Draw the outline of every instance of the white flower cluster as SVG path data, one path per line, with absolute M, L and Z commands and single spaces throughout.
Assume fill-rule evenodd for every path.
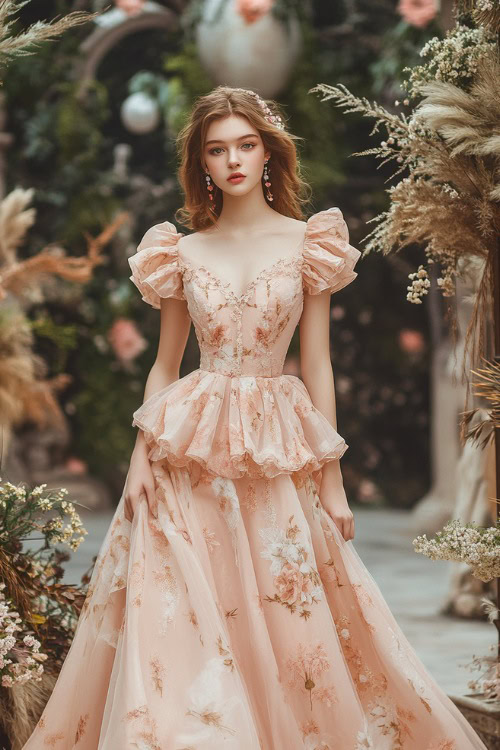
M 48 521 L 43 527 L 43 531 L 51 532 L 50 538 L 52 543 L 62 543 L 67 545 L 74 550 L 78 548 L 88 531 L 84 528 L 80 517 L 76 511 L 73 504 L 66 501 L 62 501 L 59 506 L 70 519 L 66 525 L 61 517 L 56 517 Z
M 444 297 L 450 297 L 454 296 L 455 292 L 455 284 L 453 279 L 450 274 L 446 274 L 442 277 L 437 278 L 437 284 L 440 288 L 442 293 Z
M 47 659 L 47 655 L 39 652 L 41 643 L 31 634 L 25 635 L 21 640 L 18 636 L 23 630 L 22 621 L 17 611 L 10 609 L 11 601 L 7 600 L 3 591 L 7 585 L 3 581 L 0 585 L 0 666 L 1 686 L 6 687 L 11 687 L 16 683 L 24 683 L 30 680 L 40 681 L 44 668 L 42 662 Z
M 433 37 L 421 49 L 420 56 L 429 60 L 426 64 L 412 68 L 408 67 L 402 69 L 404 73 L 409 72 L 410 76 L 402 85 L 412 98 L 420 95 L 422 85 L 433 80 L 442 81 L 458 85 L 472 78 L 476 72 L 478 63 L 484 56 L 489 56 L 496 50 L 496 41 L 494 35 L 483 27 L 474 29 L 459 24 L 447 33 L 444 39 Z
M 418 305 L 422 303 L 422 297 L 428 293 L 428 289 L 430 286 L 430 282 L 427 271 L 423 265 L 419 265 L 418 270 L 407 275 L 412 282 L 407 288 L 407 300 Z
M 4 484 L 0 485 L 0 508 L 7 508 L 7 498 L 14 496 L 19 503 L 24 503 L 26 500 L 27 492 L 26 488 L 21 486 L 17 486 L 9 482 L 5 482 Z
M 50 543 L 65 543 L 73 550 L 77 549 L 87 533 L 73 504 L 65 499 L 69 491 L 65 488 L 61 488 L 56 491 L 52 490 L 46 490 L 48 484 L 41 484 L 30 490 L 22 486 L 17 486 L 9 482 L 2 482 L 0 477 L 0 509 L 6 515 L 5 532 L 0 536 L 9 536 L 9 513 L 19 520 L 21 516 L 29 519 L 34 528 L 50 535 Z M 33 517 L 53 510 L 60 514 L 43 524 L 39 525 Z M 65 526 L 63 516 L 70 518 Z
M 498 0 L 495 3 L 494 0 L 476 0 L 476 9 L 480 11 L 493 11 L 498 5 Z
M 446 524 L 441 531 L 436 534 L 435 538 L 429 540 L 425 534 L 417 537 L 413 540 L 413 545 L 416 552 L 421 553 L 433 560 L 449 560 L 467 563 L 471 568 L 472 575 L 482 581 L 487 582 L 500 575 L 500 525 L 489 527 L 479 527 L 472 523 L 463 524 L 459 519 L 453 519 Z

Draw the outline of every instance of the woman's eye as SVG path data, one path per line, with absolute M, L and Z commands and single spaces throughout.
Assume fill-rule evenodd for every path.
M 220 147 L 214 147 L 208 151 L 212 155 L 217 155 L 217 152 L 221 152 L 223 149 Z M 248 146 L 251 148 L 246 149 L 246 148 L 243 150 L 251 150 L 257 145 L 251 142 L 247 142 L 247 143 L 242 144 L 242 147 Z

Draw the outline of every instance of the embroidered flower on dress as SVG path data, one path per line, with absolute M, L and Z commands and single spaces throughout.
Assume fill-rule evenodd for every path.
M 305 607 L 322 600 L 323 590 L 319 573 L 311 564 L 308 559 L 311 554 L 299 540 L 300 528 L 293 521 L 294 515 L 289 518 L 286 531 L 278 528 L 267 528 L 258 530 L 265 546 L 261 549 L 261 556 L 272 561 L 270 568 L 273 575 L 276 592 L 273 596 L 266 595 L 265 600 L 269 602 L 275 602 L 285 606 L 293 613 L 301 606 L 300 616 L 307 620 L 312 612 Z
M 289 685 L 293 688 L 297 683 L 302 684 L 309 693 L 311 710 L 312 708 L 313 692 L 317 681 L 322 673 L 330 668 L 330 663 L 323 643 L 317 643 L 316 645 L 299 643 L 297 649 L 297 653 L 295 657 L 289 657 L 286 664 L 290 674 Z

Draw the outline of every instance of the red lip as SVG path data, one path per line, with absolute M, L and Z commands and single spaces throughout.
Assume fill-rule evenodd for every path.
M 246 176 L 241 173 L 237 172 L 230 175 L 227 179 L 230 181 L 236 178 L 243 178 Z

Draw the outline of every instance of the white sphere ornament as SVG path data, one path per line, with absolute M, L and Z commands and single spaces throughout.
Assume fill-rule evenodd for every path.
M 121 107 L 121 119 L 126 128 L 131 132 L 137 134 L 143 134 L 151 132 L 158 126 L 160 119 L 160 113 L 158 104 L 154 99 L 144 92 L 136 92 L 127 97 Z
M 222 12 L 220 6 L 222 0 L 204 0 L 202 21 L 196 26 L 196 37 L 198 53 L 203 66 L 217 84 L 252 89 L 265 98 L 272 98 L 285 87 L 302 46 L 302 37 L 299 23 L 296 17 L 290 16 L 286 24 L 277 19 L 270 11 L 266 13 L 252 23 L 248 23 L 239 11 L 236 0 L 226 0 Z

